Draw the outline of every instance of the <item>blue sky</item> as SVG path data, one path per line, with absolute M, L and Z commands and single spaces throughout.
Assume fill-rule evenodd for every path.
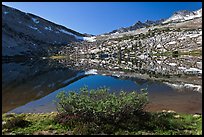
M 127 27 L 134 24 L 138 21 L 155 20 L 163 18 L 167 18 L 171 16 L 175 11 L 182 10 L 188 10 L 192 11 L 200 9 L 202 6 L 202 2 L 2 2 L 2 4 L 18 9 L 24 12 L 28 12 L 44 18 L 48 20 L 64 26 L 68 28 L 72 29 L 81 33 L 87 33 L 96 35 L 111 31 L 118 28 L 123 27 Z

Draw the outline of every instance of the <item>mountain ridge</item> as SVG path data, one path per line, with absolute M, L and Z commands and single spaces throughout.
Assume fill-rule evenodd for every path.
M 3 5 L 2 6 L 2 52 L 2 57 L 9 56 L 36 56 L 34 57 L 43 56 L 50 56 L 58 54 L 64 46 L 69 46 L 71 43 L 84 41 L 91 42 L 96 41 L 96 36 L 89 34 L 82 34 L 78 32 L 68 28 L 62 25 L 59 25 L 43 18 L 38 16 L 31 13 L 26 13 L 16 9 Z M 154 26 L 161 26 L 172 22 L 172 18 L 179 15 L 179 21 L 183 21 L 181 18 L 183 17 L 185 21 L 191 19 L 198 18 L 202 17 L 202 8 L 198 10 L 193 12 L 185 10 L 181 10 L 174 13 L 170 18 L 166 19 L 162 19 L 153 21 L 151 20 L 147 20 L 144 22 L 138 21 L 134 24 L 132 26 L 120 28 L 104 34 L 110 38 L 114 34 L 120 33 L 121 34 L 125 32 L 133 32 L 140 29 L 147 28 Z M 97 36 L 103 36 L 103 34 Z M 187 15 L 187 19 L 185 18 Z M 173 19 L 174 21 L 177 19 Z
M 68 28 L 62 25 L 59 25 L 43 18 L 36 15 L 30 13 L 26 13 L 14 8 L 8 6 L 2 5 L 2 54 L 3 52 L 2 56 L 31 56 L 36 57 L 40 55 L 44 56 L 48 56 L 57 52 L 57 48 L 61 46 L 66 45 L 72 42 L 87 40 L 91 40 L 87 38 L 88 34 L 82 34 L 78 32 Z
M 148 27 L 156 25 L 160 25 L 162 24 L 175 22 L 184 21 L 188 21 L 186 20 L 202 17 L 202 9 L 203 8 L 199 9 L 195 11 L 181 10 L 174 12 L 172 16 L 167 19 L 163 19 L 155 20 L 156 21 L 152 20 L 146 20 L 146 22 L 137 21 L 136 23 L 128 27 L 123 27 L 119 28 L 107 33 L 104 33 L 104 35 L 107 35 L 115 33 L 120 33 L 136 30 L 141 28 Z M 179 16 L 179 18 L 175 18 L 175 16 Z M 189 14 L 190 17 L 188 17 Z M 187 15 L 188 18 L 186 18 Z
M 174 13 L 171 17 L 164 21 L 163 23 L 176 22 L 185 21 L 196 18 L 202 17 L 202 9 L 202 8 L 195 11 L 182 10 L 175 12 Z
M 131 31 L 145 27 L 148 27 L 153 25 L 157 25 L 163 23 L 161 22 L 165 20 L 163 19 L 161 19 L 159 20 L 154 21 L 150 20 L 145 20 L 147 21 L 143 23 L 140 21 L 138 21 L 134 24 L 128 27 L 124 27 L 117 29 L 114 30 L 108 33 L 105 33 L 105 35 L 116 33 L 121 33 Z

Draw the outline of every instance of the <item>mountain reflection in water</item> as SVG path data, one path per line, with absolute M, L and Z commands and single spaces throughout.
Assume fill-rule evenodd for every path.
M 193 72 L 189 74 L 186 74 L 187 71 L 179 71 L 175 72 L 175 65 L 179 59 L 174 59 L 174 62 L 167 66 L 164 65 L 168 71 L 164 71 L 156 69 L 155 63 L 150 64 L 149 68 L 144 66 L 150 61 L 132 60 L 118 60 L 109 58 L 103 59 L 86 59 L 84 58 L 75 60 L 67 59 L 49 60 L 51 59 L 37 60 L 29 60 L 21 62 L 3 62 L 2 67 L 2 72 L 3 76 L 2 83 L 2 109 L 3 113 L 10 112 L 20 113 L 25 112 L 47 112 L 56 111 L 55 105 L 53 102 L 58 92 L 65 90 L 65 91 L 76 90 L 86 85 L 90 89 L 94 89 L 105 86 L 110 89 L 110 92 L 124 90 L 128 92 L 133 90 L 138 91 L 143 88 L 147 88 L 150 102 L 146 109 L 150 111 L 156 111 L 166 109 L 171 109 L 179 112 L 188 113 L 202 113 L 202 85 L 201 87 L 202 77 L 199 71 Z M 191 64 L 185 62 L 183 66 L 187 69 L 196 67 L 194 62 L 193 67 Z M 184 86 L 187 84 L 197 85 L 199 87 L 193 86 Z M 193 59 L 191 59 L 199 63 L 203 61 Z M 163 62 L 167 61 L 169 63 L 167 58 Z M 158 65 L 158 67 L 162 67 Z

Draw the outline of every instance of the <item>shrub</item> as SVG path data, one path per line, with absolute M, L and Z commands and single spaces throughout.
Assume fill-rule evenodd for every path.
M 120 126 L 120 123 L 126 122 L 127 121 L 133 117 L 135 117 L 135 120 L 141 120 L 145 112 L 143 110 L 145 106 L 148 102 L 147 93 L 145 90 L 141 90 L 141 93 L 135 92 L 135 91 L 127 93 L 122 91 L 116 94 L 117 93 L 109 93 L 107 88 L 101 88 L 94 90 L 90 90 L 90 91 L 85 87 L 81 88 L 79 92 L 67 92 L 69 93 L 62 92 L 57 95 L 57 110 L 59 111 L 61 115 L 61 119 L 66 119 L 67 116 L 69 120 L 60 120 L 62 121 L 66 121 L 65 123 L 69 121 L 71 117 L 72 121 L 74 119 L 80 120 L 86 122 L 94 122 L 98 124 L 112 124 Z
M 21 116 L 12 116 L 12 117 L 8 119 L 6 123 L 1 127 L 4 129 L 10 129 L 20 127 L 25 127 L 29 125 L 31 123 L 29 121 L 23 120 L 25 119 Z
M 179 52 L 177 51 L 173 51 L 172 53 L 172 57 L 178 57 L 179 56 Z

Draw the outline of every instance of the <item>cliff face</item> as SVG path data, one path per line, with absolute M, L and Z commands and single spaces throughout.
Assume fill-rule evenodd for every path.
M 2 5 L 2 56 L 16 56 L 20 55 L 27 56 L 47 56 L 47 55 L 55 53 L 60 47 L 74 41 L 79 41 L 83 40 L 84 36 L 84 35 L 72 30 L 60 25 L 55 24 L 40 17 L 36 16 L 32 14 L 22 12 L 16 9 L 15 9 Z

